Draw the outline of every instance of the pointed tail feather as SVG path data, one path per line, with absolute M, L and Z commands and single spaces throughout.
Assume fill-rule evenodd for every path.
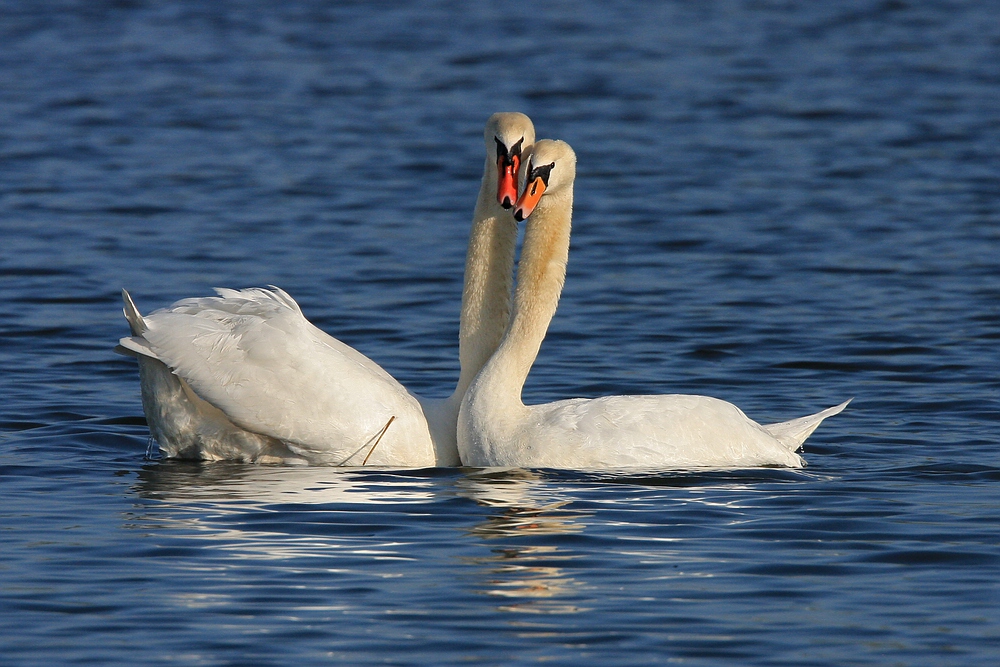
M 144 333 L 147 329 L 146 324 L 127 290 L 123 289 L 122 296 L 124 303 L 124 307 L 123 312 L 129 324 L 131 332 L 133 336 L 138 336 Z
M 826 418 L 837 414 L 844 410 L 853 399 L 849 399 L 843 403 L 814 414 L 779 423 L 766 425 L 762 427 L 791 451 L 796 451 L 821 423 Z
M 119 344 L 113 349 L 117 353 L 133 357 L 141 355 L 155 357 L 148 348 L 148 344 L 140 337 L 148 329 L 146 324 L 127 290 L 123 289 L 122 294 L 124 304 L 123 313 L 128 322 L 133 338 L 122 338 Z

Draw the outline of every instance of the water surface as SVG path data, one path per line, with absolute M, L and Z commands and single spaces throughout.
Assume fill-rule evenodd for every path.
M 996 348 L 1000 335 L 1000 121 L 1000 27 L 991 2 L 862 2 L 552 3 L 534 7 L 482 2 L 240 4 L 13 1 L 0 16 L 0 493 L 0 664 L 587 664 L 992 665 L 999 659 L 1000 389 Z M 146 311 L 223 286 L 279 285 L 295 296 L 313 322 L 370 356 L 416 392 L 445 397 L 457 377 L 457 322 L 465 245 L 482 163 L 482 125 L 497 110 L 524 110 L 543 136 L 570 141 L 579 157 L 573 244 L 564 297 L 524 394 L 528 403 L 611 393 L 702 393 L 732 401 L 762 423 L 803 415 L 854 397 L 849 410 L 823 424 L 805 445 L 806 470 L 605 474 L 539 470 L 358 470 L 175 462 L 148 455 L 135 363 L 110 351 L 126 330 L 118 291 L 126 286 Z

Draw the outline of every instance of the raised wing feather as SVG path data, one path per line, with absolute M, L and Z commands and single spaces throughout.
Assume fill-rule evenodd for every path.
M 123 346 L 141 353 L 145 348 L 187 381 L 199 396 L 218 408 L 240 427 L 298 445 L 310 451 L 326 448 L 347 451 L 361 444 L 358 439 L 377 432 L 394 416 L 393 435 L 407 429 L 426 429 L 418 401 L 376 363 L 307 322 L 294 300 L 280 289 L 217 290 L 219 296 L 183 300 L 145 317 L 146 332 L 122 342 Z

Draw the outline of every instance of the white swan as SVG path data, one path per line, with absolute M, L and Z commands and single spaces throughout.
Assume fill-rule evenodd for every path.
M 804 466 L 804 461 L 795 452 L 823 419 L 841 411 L 846 403 L 810 416 L 764 427 L 747 418 L 737 407 L 712 397 L 684 395 L 616 396 L 593 399 L 573 399 L 526 407 L 521 400 L 522 388 L 557 307 L 565 276 L 569 246 L 576 157 L 568 143 L 540 139 L 527 154 L 524 189 L 513 211 L 519 221 L 529 216 L 519 263 L 510 324 L 498 348 L 470 386 L 462 403 L 458 426 L 458 448 L 465 466 L 506 466 L 599 469 L 630 467 L 680 468 L 703 467 Z
M 309 323 L 292 297 L 279 289 L 217 290 L 219 297 L 185 299 L 143 318 L 126 291 L 123 296 L 132 336 L 121 340 L 118 350 L 139 358 L 142 403 L 151 433 L 166 456 L 218 460 L 307 462 L 340 465 L 425 466 L 459 464 L 455 428 L 461 400 L 469 383 L 497 346 L 508 321 L 517 228 L 508 210 L 515 200 L 521 151 L 534 141 L 534 129 L 527 115 L 501 112 L 489 118 L 484 135 L 488 154 L 474 216 L 467 257 L 460 326 L 460 377 L 454 393 L 447 399 L 423 399 L 410 393 L 375 362 Z

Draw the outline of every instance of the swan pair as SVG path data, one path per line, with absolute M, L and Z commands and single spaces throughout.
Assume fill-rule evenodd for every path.
M 278 289 L 218 290 L 220 296 L 183 300 L 143 318 L 125 292 L 125 311 L 133 336 L 121 340 L 120 350 L 139 358 L 143 406 L 152 432 L 166 456 L 270 462 L 275 461 L 349 465 L 415 466 L 450 465 L 582 468 L 804 466 L 796 451 L 823 419 L 841 411 L 846 403 L 803 418 L 767 426 L 758 425 L 729 403 L 701 396 L 627 396 L 572 400 L 528 407 L 520 401 L 521 390 L 559 301 L 568 254 L 576 155 L 566 143 L 544 140 L 534 144 L 534 127 L 524 114 L 504 113 L 491 116 L 484 134 L 487 158 L 470 236 L 460 326 L 460 377 L 453 395 L 441 401 L 413 396 L 374 362 L 310 324 L 290 296 Z M 517 229 L 508 207 L 517 221 L 528 218 L 512 309 L 511 285 Z M 518 172 L 525 184 L 518 198 Z

